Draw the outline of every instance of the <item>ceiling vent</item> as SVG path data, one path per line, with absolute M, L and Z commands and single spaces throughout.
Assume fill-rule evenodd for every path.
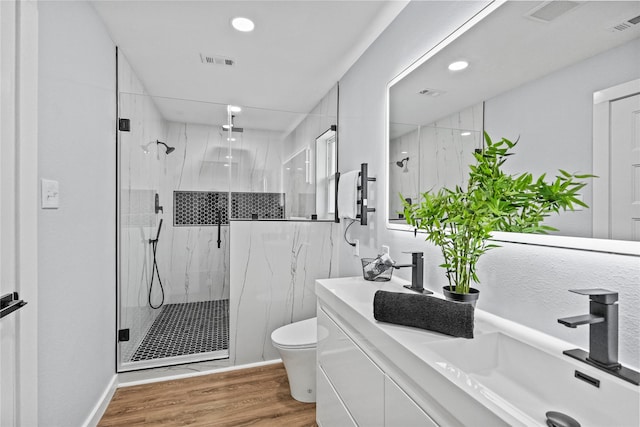
M 437 97 L 442 95 L 447 92 L 442 90 L 432 89 L 427 88 L 420 90 L 418 93 L 421 95 L 425 95 L 431 97 Z
M 529 18 L 537 21 L 546 23 L 551 22 L 561 16 L 581 5 L 583 3 L 579 1 L 572 1 L 559 0 L 555 1 L 547 1 L 543 2 L 529 11 L 525 16 Z
M 203 64 L 217 65 L 228 66 L 232 66 L 236 63 L 233 59 L 217 55 L 207 55 L 200 53 L 200 59 Z
M 640 15 L 633 18 L 626 20 L 607 29 L 610 31 L 615 32 L 619 32 L 627 30 L 631 28 L 640 23 Z

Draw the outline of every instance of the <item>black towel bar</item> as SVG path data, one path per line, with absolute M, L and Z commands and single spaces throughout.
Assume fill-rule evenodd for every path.
M 27 302 L 20 300 L 17 292 L 7 294 L 3 295 L 0 299 L 0 319 L 11 313 L 21 308 L 27 304 Z
M 371 212 L 375 212 L 375 208 L 368 208 L 368 182 L 372 182 L 376 181 L 376 177 L 368 177 L 368 163 L 361 163 L 361 170 L 359 173 L 360 181 L 360 185 L 356 188 L 359 192 L 359 197 L 357 203 L 359 206 L 360 213 L 356 216 L 360 219 L 360 225 L 367 225 L 367 213 Z

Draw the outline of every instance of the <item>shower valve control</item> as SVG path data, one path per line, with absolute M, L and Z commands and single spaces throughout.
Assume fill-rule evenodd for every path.
M 155 195 L 155 213 L 157 214 L 161 212 L 163 213 L 163 208 L 164 207 L 160 206 L 159 198 L 159 194 L 157 192 Z

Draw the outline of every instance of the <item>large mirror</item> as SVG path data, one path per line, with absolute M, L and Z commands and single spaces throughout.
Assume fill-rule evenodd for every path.
M 633 93 L 635 86 L 632 82 L 640 78 L 640 3 L 623 1 L 553 2 L 508 1 L 494 3 L 388 84 L 388 192 L 387 215 L 389 228 L 409 229 L 402 217 L 400 194 L 405 198 L 418 199 L 421 192 L 464 183 L 473 150 L 482 148 L 482 132 L 486 131 L 493 139 L 506 138 L 519 141 L 515 155 L 508 160 L 506 167 L 512 173 L 528 172 L 554 176 L 560 168 L 575 173 L 599 173 L 593 166 L 602 163 L 602 143 L 594 140 L 594 101 L 594 93 L 627 83 Z M 640 222 L 631 220 L 626 233 L 603 236 L 594 233 L 594 211 L 615 211 L 607 191 L 591 180 L 581 196 L 590 208 L 561 214 L 548 219 L 546 223 L 558 229 L 557 235 L 575 238 L 611 238 L 629 241 L 640 240 Z M 555 236 L 528 236 L 515 233 L 495 233 L 498 239 L 546 244 Z M 640 172 L 625 178 L 629 189 L 640 188 Z M 457 61 L 466 61 L 468 65 L 464 70 L 452 71 L 447 66 Z M 623 165 L 611 164 L 608 173 L 619 169 L 632 170 L 633 165 L 628 162 Z M 600 181 L 611 183 L 608 175 Z

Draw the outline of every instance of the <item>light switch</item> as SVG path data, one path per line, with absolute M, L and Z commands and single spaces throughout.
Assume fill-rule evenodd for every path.
M 59 208 L 59 185 L 58 181 L 45 179 L 41 179 L 41 205 L 42 209 L 55 209 Z

